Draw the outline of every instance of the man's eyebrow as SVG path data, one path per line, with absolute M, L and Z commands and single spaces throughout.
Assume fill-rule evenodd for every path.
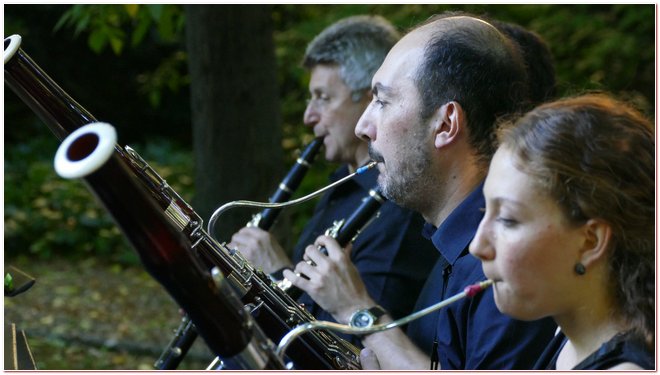
M 387 95 L 392 93 L 393 89 L 380 83 L 376 83 L 373 88 L 372 91 L 375 96 L 382 95 Z

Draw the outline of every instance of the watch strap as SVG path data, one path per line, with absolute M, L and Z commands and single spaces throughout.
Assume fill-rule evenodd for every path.
M 349 325 L 355 327 L 359 326 L 354 324 L 355 321 L 359 316 L 368 315 L 371 317 L 371 323 L 367 327 L 375 325 L 381 317 L 388 312 L 380 305 L 376 305 L 369 308 L 358 309 L 353 313 L 349 319 Z
M 367 310 L 375 317 L 374 322 L 375 323 L 384 315 L 388 312 L 380 305 L 376 305 L 372 307 Z

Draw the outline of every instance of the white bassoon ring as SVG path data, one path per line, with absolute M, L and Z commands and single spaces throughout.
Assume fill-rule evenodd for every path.
M 22 39 L 20 35 L 14 34 L 9 37 L 5 38 L 5 44 L 9 39 L 9 45 L 5 47 L 3 55 L 4 59 L 4 65 L 8 62 L 18 50 L 21 44 Z
M 117 140 L 117 135 L 114 127 L 107 123 L 95 122 L 86 125 L 76 130 L 66 137 L 57 150 L 54 161 L 54 166 L 55 170 L 61 177 L 70 179 L 81 178 L 86 176 L 94 172 L 104 165 L 114 153 Z

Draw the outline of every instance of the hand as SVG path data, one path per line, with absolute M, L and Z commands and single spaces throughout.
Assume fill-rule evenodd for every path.
M 286 254 L 284 250 L 272 234 L 257 227 L 244 227 L 232 236 L 231 241 L 227 246 L 231 249 L 236 249 L 256 268 L 261 268 L 264 272 L 269 274 L 285 267 L 293 267 L 292 262 Z
M 338 322 L 346 324 L 353 313 L 358 309 L 370 307 L 377 304 L 369 296 L 365 286 L 361 279 L 357 269 L 350 260 L 350 245 L 345 252 L 331 236 L 319 236 L 314 243 L 306 248 L 304 259 L 313 261 L 314 266 L 306 261 L 296 264 L 295 273 L 285 269 L 283 275 L 297 287 L 308 293 L 316 303 L 333 316 Z M 328 252 L 327 256 L 318 251 L 319 246 L 325 247 Z M 304 274 L 307 278 L 296 274 Z
M 368 348 L 363 348 L 360 353 L 360 359 L 361 365 L 363 370 L 381 370 L 380 364 L 376 355 L 372 350 Z

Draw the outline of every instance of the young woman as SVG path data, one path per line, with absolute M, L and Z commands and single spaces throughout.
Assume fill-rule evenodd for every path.
M 655 200 L 654 131 L 651 123 L 631 107 L 604 94 L 592 94 L 558 101 L 539 106 L 513 124 L 503 126 L 498 132 L 499 147 L 492 160 L 484 188 L 486 211 L 469 251 L 481 260 L 485 275 L 494 281 L 495 302 L 500 311 L 518 319 L 531 320 L 552 316 L 560 330 L 536 365 L 537 369 L 654 369 L 655 309 Z

